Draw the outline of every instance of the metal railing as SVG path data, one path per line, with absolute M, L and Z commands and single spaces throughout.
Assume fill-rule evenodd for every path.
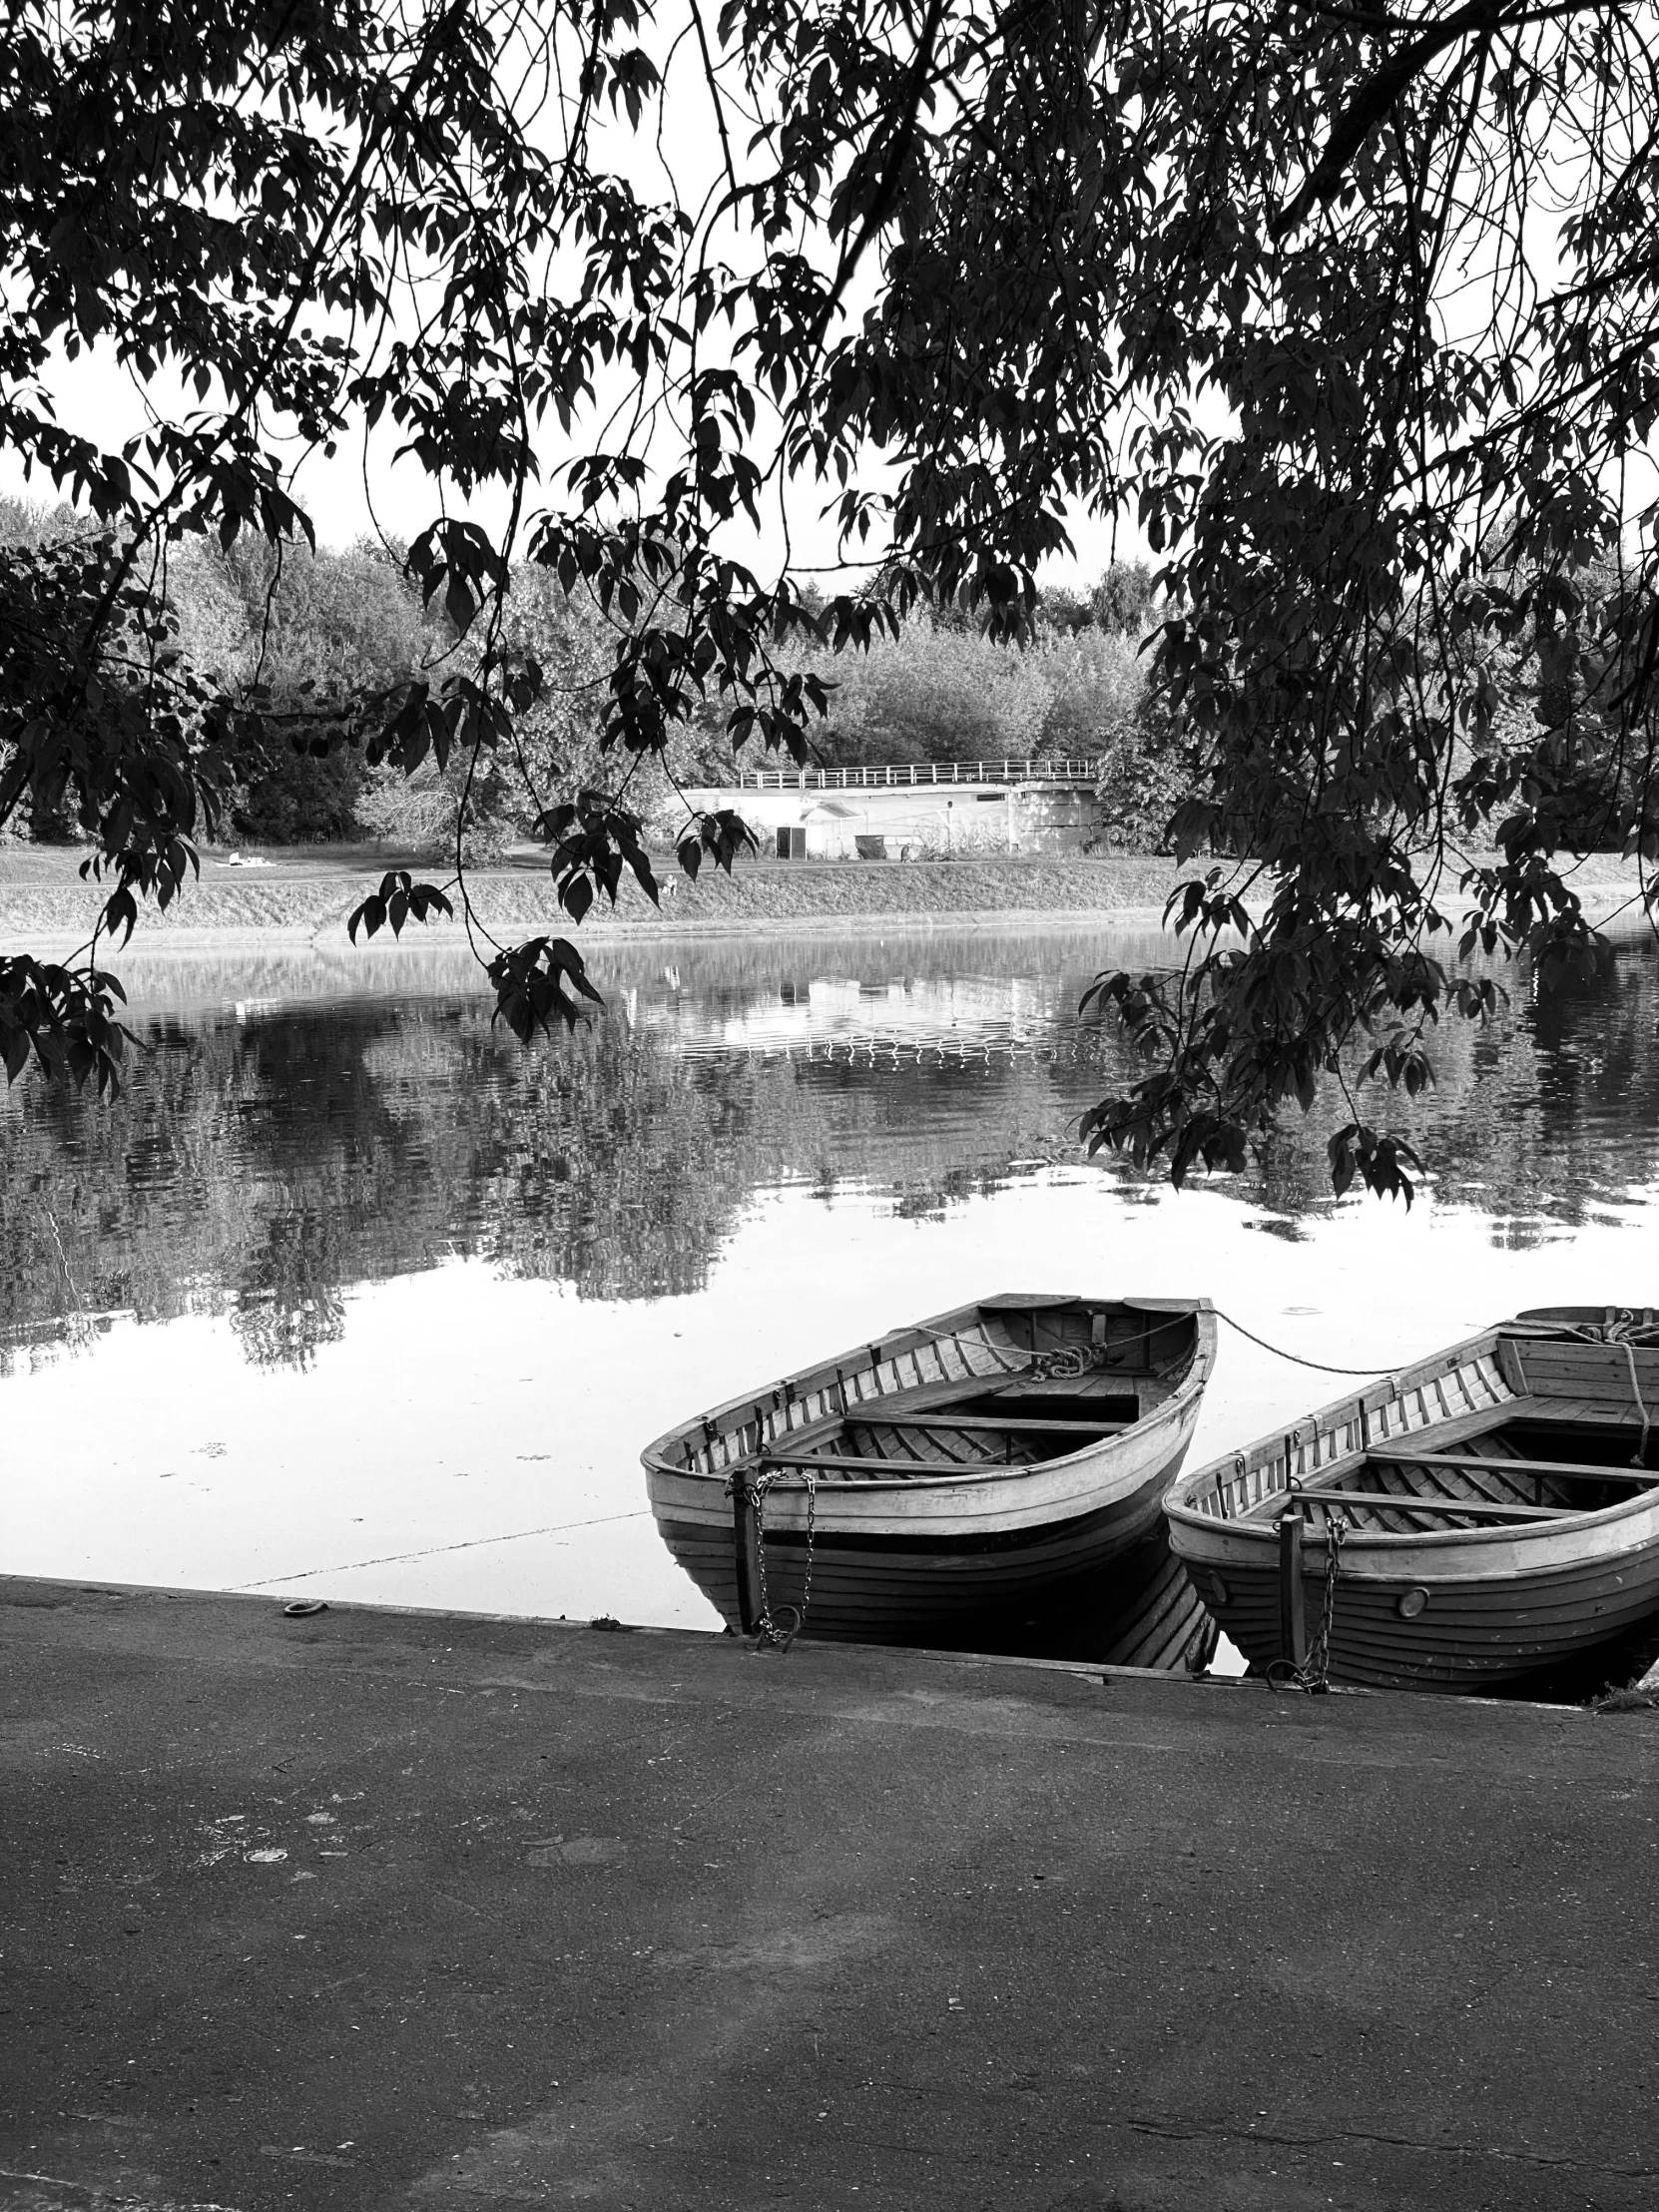
M 740 773 L 738 788 L 753 790 L 838 790 L 911 788 L 954 785 L 1052 783 L 1095 785 L 1101 772 L 1099 761 L 1031 757 L 946 763 L 915 763 L 830 769 L 751 770 Z

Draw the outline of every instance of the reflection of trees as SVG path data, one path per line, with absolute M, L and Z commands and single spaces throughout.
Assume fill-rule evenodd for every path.
M 751 1071 L 735 1070 L 731 1083 L 710 1082 L 654 1039 L 634 1034 L 615 1017 L 598 1021 L 567 1046 L 538 1057 L 529 1081 L 497 1037 L 471 1036 L 464 1049 L 467 1082 L 479 1100 L 477 1117 L 468 1133 L 467 1179 L 474 1194 L 469 1244 L 516 1276 L 570 1281 L 586 1296 L 625 1298 L 687 1293 L 702 1287 L 710 1262 L 756 1183 L 778 1166 Z
M 1382 1125 L 1404 1135 L 1425 1156 L 1437 1189 L 1448 1202 L 1473 1204 L 1494 1218 L 1493 1237 L 1512 1250 L 1534 1245 L 1552 1224 L 1569 1229 L 1659 1177 L 1659 1056 L 1654 1049 L 1659 1003 L 1652 949 L 1645 941 L 1619 943 L 1592 976 L 1546 983 L 1521 966 L 1500 972 L 1512 1003 L 1486 1030 L 1449 1019 L 1430 1041 L 1438 1078 L 1433 1090 L 1412 1102 L 1372 1089 L 1360 1095 L 1364 1112 Z M 1294 1218 L 1330 1206 L 1324 1142 L 1349 1112 L 1329 1084 L 1311 1116 L 1285 1115 L 1263 1152 L 1258 1179 L 1241 1185 L 1271 1210 Z
M 333 1220 L 312 1208 L 300 1207 L 269 1219 L 264 1247 L 245 1262 L 230 1322 L 249 1359 L 259 1366 L 308 1366 L 318 1346 L 335 1341 L 343 1334 L 342 1264 L 346 1257 Z
M 1000 1185 L 1015 1161 L 1073 1156 L 1076 1115 L 1103 1090 L 1134 1076 L 1111 1032 L 1077 1032 L 1070 1019 L 1095 949 L 1083 937 L 864 946 L 867 976 L 969 976 L 994 1025 L 1002 985 L 1038 1045 L 951 1057 L 749 1056 L 712 1047 L 715 1019 L 802 1002 L 819 973 L 854 974 L 860 946 L 705 945 L 666 972 L 660 953 L 630 947 L 628 991 L 575 1038 L 524 1054 L 474 996 L 442 992 L 268 1008 L 240 1022 L 225 1011 L 152 1023 L 127 1096 L 113 1109 L 25 1082 L 0 1107 L 0 1343 L 63 1342 L 71 1314 L 226 1312 L 252 1361 L 300 1365 L 341 1332 L 345 1287 L 474 1255 L 518 1276 L 571 1282 L 584 1297 L 636 1298 L 696 1291 L 756 1187 L 794 1176 L 825 1196 L 860 1182 L 891 1191 L 899 1213 L 923 1218 Z M 1653 1180 L 1659 1165 L 1659 1068 L 1652 1047 L 1659 996 L 1647 948 L 1627 944 L 1593 980 L 1535 991 L 1511 974 L 1516 1003 L 1485 1033 L 1449 1023 L 1437 1043 L 1440 1083 L 1426 1098 L 1371 1109 L 1422 1145 L 1444 1193 L 1481 1205 L 1506 1243 L 1521 1242 Z M 1251 1175 L 1228 1186 L 1286 1223 L 1329 1205 L 1324 1140 L 1346 1109 L 1334 1092 L 1311 1117 L 1286 1116 Z
M 570 1278 L 587 1294 L 629 1296 L 694 1287 L 758 1169 L 743 1151 L 744 1100 L 703 1091 L 660 1044 L 635 1039 L 612 1017 L 567 1049 L 526 1057 L 473 1006 L 402 1009 L 384 1004 L 272 1013 L 244 1026 L 221 1017 L 194 1033 L 175 1023 L 152 1033 L 128 1094 L 114 1109 L 30 1086 L 7 1102 L 0 1193 L 0 1326 L 10 1340 L 62 1335 L 66 1288 L 46 1202 L 48 1195 L 86 1305 L 156 1319 L 227 1308 L 251 1359 L 301 1363 L 340 1331 L 343 1285 L 427 1267 L 452 1254 L 489 1253 L 514 1272 Z
M 0 1190 L 0 1329 L 11 1343 L 64 1336 L 65 1284 L 47 1194 L 87 1308 L 164 1320 L 188 1311 L 229 1312 L 250 1359 L 300 1364 L 340 1332 L 344 1285 L 427 1268 L 450 1256 L 486 1256 L 512 1274 L 572 1281 L 583 1296 L 638 1297 L 695 1290 L 756 1183 L 785 1173 L 801 1121 L 780 1071 L 694 1066 L 612 1013 L 566 1043 L 525 1055 L 476 1003 L 369 1003 L 268 1013 L 245 1025 L 221 1016 L 193 1032 L 175 1021 L 151 1031 L 128 1093 L 113 1109 L 33 1086 L 6 1102 Z

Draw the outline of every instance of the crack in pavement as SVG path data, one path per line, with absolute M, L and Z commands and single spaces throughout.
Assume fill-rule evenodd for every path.
M 104 2208 L 104 2212 L 233 2212 L 233 2208 L 213 2202 L 186 2200 L 149 2192 L 137 2196 L 130 2185 L 113 2186 L 66 2177 L 0 2167 L 0 2182 L 23 2182 L 60 2191 L 67 2191 L 92 2199 L 95 2208 Z
M 1659 2176 L 1659 2167 L 1598 2164 L 1567 2156 L 1452 2142 L 1433 2142 L 1358 2129 L 1296 2135 L 1221 2126 L 1186 2125 L 1170 2121 L 1131 2118 L 1121 2123 L 1135 2132 L 1171 2140 L 1207 2139 L 1298 2148 L 1340 2143 L 1366 2143 L 1455 2157 L 1522 2164 L 1549 2170 L 1560 2169 L 1632 2179 L 1647 2179 Z

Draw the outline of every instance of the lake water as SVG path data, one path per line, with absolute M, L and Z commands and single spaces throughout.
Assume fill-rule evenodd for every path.
M 1098 965 L 1156 960 L 1157 938 L 1075 929 L 1051 932 L 790 937 L 596 947 L 609 1007 L 580 1037 L 523 1051 L 498 1027 L 467 959 L 449 947 L 126 963 L 142 1056 L 114 1109 L 24 1083 L 0 1105 L 0 1366 L 5 1463 L 0 1562 L 10 1572 L 707 1627 L 716 1618 L 660 1546 L 644 1502 L 639 1447 L 690 1412 L 909 1320 L 997 1289 L 1208 1295 L 1245 1327 L 1309 1361 L 1391 1368 L 1522 1307 L 1553 1302 L 1659 1304 L 1659 996 L 1652 945 L 1630 938 L 1593 982 L 1551 992 L 1511 973 L 1512 1005 L 1489 1033 L 1447 1032 L 1437 1091 L 1393 1117 L 1432 1155 L 1433 1180 L 1412 1209 L 1327 1194 L 1323 1143 L 1338 1115 L 1289 1118 L 1251 1176 L 1181 1192 L 1076 1154 L 1076 1116 L 1126 1072 L 1119 1041 L 1076 1020 L 1078 994 Z M 1193 1453 L 1199 1458 L 1295 1419 L 1344 1385 L 1266 1354 L 1226 1327 Z

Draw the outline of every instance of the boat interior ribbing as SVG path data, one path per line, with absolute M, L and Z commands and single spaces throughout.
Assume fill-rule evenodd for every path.
M 1417 1533 L 1541 1523 L 1604 1510 L 1659 1488 L 1659 1473 L 1648 1462 L 1659 1454 L 1659 1439 L 1649 1440 L 1649 1413 L 1659 1399 L 1659 1326 L 1603 1345 L 1520 1327 L 1498 1333 L 1497 1352 L 1516 1396 L 1503 1405 L 1432 1426 L 1419 1441 L 1400 1435 L 1301 1479 L 1297 1488 L 1311 1530 L 1323 1528 L 1337 1512 L 1356 1533 Z M 1283 1491 L 1253 1504 L 1246 1518 L 1274 1519 L 1285 1505 Z
M 926 1360 L 917 1360 L 914 1384 L 874 1386 L 872 1375 L 852 1370 L 827 1397 L 833 1409 L 757 1454 L 769 1468 L 808 1470 L 833 1481 L 916 1479 L 1031 1465 L 1068 1455 L 1119 1434 L 1173 1394 L 1190 1368 L 1199 1342 L 1194 1313 L 1083 1299 L 1024 1299 L 1010 1295 L 965 1311 L 940 1338 L 962 1352 L 966 1364 L 953 1376 L 941 1355 L 938 1380 L 929 1380 Z

